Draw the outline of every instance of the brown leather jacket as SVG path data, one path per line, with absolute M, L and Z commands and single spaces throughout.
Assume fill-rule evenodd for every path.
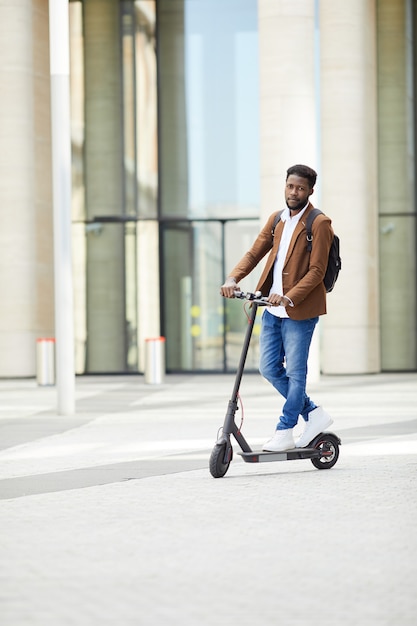
M 311 253 L 307 252 L 306 227 L 306 219 L 308 214 L 314 207 L 310 202 L 308 207 L 297 225 L 291 240 L 283 270 L 283 294 L 292 300 L 294 307 L 289 306 L 285 309 L 291 319 L 300 320 L 312 318 L 326 313 L 326 293 L 323 280 L 326 271 L 329 252 L 334 233 L 331 224 L 331 220 L 323 214 L 318 215 L 313 222 L 312 230 L 313 240 Z M 274 219 L 278 212 L 274 212 L 268 219 L 251 248 L 229 274 L 235 278 L 237 283 L 251 272 L 269 251 L 269 255 L 256 289 L 261 291 L 264 296 L 268 296 L 272 285 L 273 277 L 273 268 L 277 255 L 279 244 L 284 227 L 284 223 L 280 219 L 272 235 Z

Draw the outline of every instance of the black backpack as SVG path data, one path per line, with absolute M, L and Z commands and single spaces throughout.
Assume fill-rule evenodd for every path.
M 327 269 L 323 281 L 327 293 L 332 291 L 336 282 L 341 269 L 340 246 L 340 242 L 339 237 L 335 234 L 330 248 Z M 307 251 L 311 253 L 313 239 L 312 230 L 312 224 L 317 215 L 323 214 L 321 210 L 314 208 L 308 216 L 306 224 L 307 236 L 306 234 L 307 244 Z M 275 228 L 279 221 L 282 213 L 282 210 L 275 216 L 272 233 L 274 235 Z

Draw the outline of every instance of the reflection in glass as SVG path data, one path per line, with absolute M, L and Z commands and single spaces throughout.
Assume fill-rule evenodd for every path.
M 247 327 L 247 317 L 245 311 L 246 305 L 240 300 L 231 300 L 223 299 L 226 312 L 225 344 L 226 348 L 226 369 L 233 371 L 237 368 Z M 225 227 L 225 261 L 226 273 L 230 272 L 235 265 L 251 246 L 259 231 L 259 221 L 242 220 L 237 222 L 228 222 Z M 257 370 L 259 363 L 259 343 L 260 321 L 263 309 L 259 307 L 256 318 L 246 363 L 246 370 Z M 263 265 L 262 263 L 251 272 L 252 273 L 238 284 L 243 291 L 254 291 L 261 274 Z
M 257 235 L 259 222 L 246 220 L 227 223 L 219 221 L 186 221 L 164 224 L 163 233 L 164 260 L 163 264 L 164 302 L 165 306 L 164 331 L 167 337 L 167 368 L 172 371 L 185 370 L 209 371 L 236 370 L 247 326 L 247 318 L 242 301 L 223 299 L 218 292 L 223 279 L 223 249 L 229 269 L 238 261 Z M 247 360 L 247 369 L 257 369 L 261 309 L 256 319 L 253 336 Z M 251 277 L 241 282 L 242 289 L 253 290 L 260 275 L 260 267 L 252 273 Z
M 139 329 L 139 285 L 151 275 L 153 282 L 152 290 L 158 294 L 158 232 L 157 223 L 141 227 L 135 218 L 157 218 L 158 176 L 156 49 L 155 37 L 156 17 L 155 0 L 110 0 L 106 3 L 70 2 L 71 82 L 71 113 L 73 176 L 73 221 L 76 359 L 77 373 L 138 371 L 143 365 L 141 346 L 144 334 L 156 327 L 149 318 L 146 332 Z M 152 263 L 152 271 L 146 264 Z M 152 300 L 158 304 L 158 296 Z
M 245 218 L 258 216 L 259 205 L 257 0 L 111 0 L 105 3 L 71 2 L 71 109 L 72 119 L 74 254 L 77 373 L 91 372 L 144 371 L 144 338 L 160 334 L 159 291 L 163 294 L 163 328 L 166 338 L 167 366 L 169 370 L 218 370 L 233 368 L 247 319 L 228 308 L 236 303 L 224 302 L 218 294 L 225 267 L 232 267 L 254 238 L 254 224 Z M 156 21 L 158 25 L 159 103 L 157 88 Z M 158 163 L 163 167 L 162 194 L 158 194 Z M 244 250 L 236 250 L 236 244 L 243 236 Z M 229 225 L 226 219 L 244 218 Z M 158 155 L 158 132 L 162 138 Z M 159 230 L 164 235 L 159 246 Z
M 69 7 L 69 16 L 71 61 L 70 82 L 71 130 L 72 180 L 72 218 L 74 222 L 72 233 L 73 252 L 74 310 L 75 358 L 75 372 L 79 374 L 85 371 L 87 336 L 86 305 L 86 241 L 84 223 L 86 211 L 85 206 L 84 161 L 83 155 L 85 126 L 84 113 L 84 70 L 82 2 L 70 2 Z
M 257 233 L 253 223 L 233 221 L 229 227 L 227 219 L 256 218 L 259 213 L 259 126 L 257 0 L 158 0 L 158 24 L 161 191 L 160 206 L 162 226 L 163 289 L 164 299 L 163 327 L 167 340 L 167 366 L 169 370 L 219 370 L 235 368 L 246 325 L 244 312 L 235 308 L 236 302 L 225 302 L 218 294 L 224 271 L 232 267 L 251 244 Z M 248 360 L 249 367 L 256 367 L 257 325 Z M 237 241 L 242 242 L 242 250 L 236 250 Z M 256 275 L 250 279 L 256 284 Z
M 223 339 L 222 334 L 223 312 L 219 294 L 219 285 L 221 281 L 221 265 L 222 237 L 221 224 L 217 222 L 178 222 L 173 225 L 165 225 L 163 232 L 163 243 L 165 252 L 163 269 L 165 312 L 164 326 L 167 337 L 167 368 L 173 370 L 223 370 Z
M 142 217 L 157 217 L 158 159 L 157 138 L 157 75 L 156 52 L 156 17 L 155 0 L 138 0 L 134 2 L 126 0 L 121 3 L 122 52 L 123 64 L 123 115 L 125 190 L 125 213 Z
M 125 225 L 125 323 L 126 357 L 126 370 L 132 372 L 138 370 L 138 355 L 137 334 L 138 318 L 136 289 L 137 285 L 137 260 L 136 251 L 137 227 L 136 222 L 130 222 Z
M 122 60 L 123 107 L 123 133 L 124 155 L 124 213 L 128 215 L 132 215 L 136 214 L 136 160 L 135 127 L 134 91 L 135 87 L 134 42 L 134 32 L 135 28 L 134 19 L 134 11 L 132 2 L 121 2 Z
M 159 26 L 162 171 L 162 215 L 167 216 L 178 216 L 194 218 L 257 216 L 259 207 L 259 129 L 257 0 L 188 0 L 173 3 L 168 0 L 161 0 L 158 4 Z
M 158 148 L 157 125 L 157 71 L 156 48 L 156 15 L 155 0 L 136 0 L 135 5 L 135 50 L 136 90 L 135 94 L 136 102 L 136 134 L 137 156 L 138 214 L 141 217 L 157 217 L 158 181 Z

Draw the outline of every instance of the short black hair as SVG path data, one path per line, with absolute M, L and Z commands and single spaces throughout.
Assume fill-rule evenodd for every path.
M 290 167 L 287 171 L 287 180 L 290 175 L 295 175 L 299 176 L 308 180 L 310 188 L 314 188 L 317 178 L 317 173 L 311 168 L 305 165 L 298 164 Z

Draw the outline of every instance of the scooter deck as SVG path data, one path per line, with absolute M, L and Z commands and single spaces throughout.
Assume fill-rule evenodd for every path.
M 320 458 L 320 451 L 316 448 L 310 448 L 296 448 L 281 452 L 254 451 L 248 452 L 238 452 L 246 463 L 252 463 L 282 461 L 303 459 Z

